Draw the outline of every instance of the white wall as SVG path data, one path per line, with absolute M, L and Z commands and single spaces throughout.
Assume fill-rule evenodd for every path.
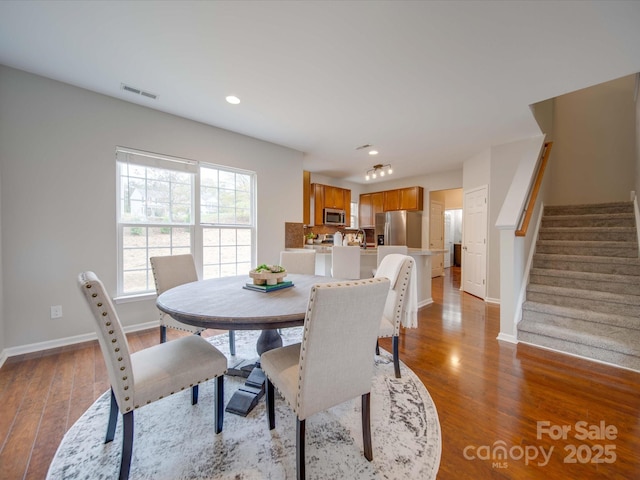
M 487 216 L 488 220 L 487 270 L 487 297 L 496 300 L 500 300 L 500 232 L 496 227 L 496 222 L 521 159 L 523 146 L 522 140 L 497 146 L 491 148 L 490 187 L 490 192 Z
M 2 209 L 1 204 L 1 168 L 0 171 L 0 367 L 4 362 L 5 358 L 3 353 L 5 350 L 6 344 L 5 340 L 6 338 L 4 317 L 3 313 L 4 309 L 3 290 L 3 284 L 1 272 L 2 272 L 2 220 L 1 213 Z M 2 145 L 0 142 L 0 160 L 2 157 Z M 0 105 L 2 101 L 2 94 L 0 88 Z M 2 117 L 0 113 L 0 122 Z
M 284 222 L 302 219 L 302 153 L 286 148 L 125 102 L 37 76 L 0 66 L 0 178 L 2 289 L 4 301 L 2 305 L 3 348 L 9 348 L 90 333 L 94 330 L 76 283 L 78 272 L 94 269 L 114 295 L 116 283 L 116 248 L 115 149 L 116 145 L 257 171 L 258 235 L 257 260 L 276 257 L 284 244 Z M 157 320 L 157 313 L 152 300 L 117 305 L 124 325 L 131 325 Z M 49 318 L 51 305 L 63 305 L 63 318 L 54 321 Z
M 635 74 L 635 87 L 634 91 L 635 107 L 635 160 L 636 158 L 635 167 L 636 168 L 635 175 L 635 191 L 637 196 L 640 196 L 640 73 Z
M 634 100 L 635 74 L 558 97 L 554 101 L 553 135 L 554 143 L 549 167 L 552 173 L 545 203 L 553 205 L 599 203 L 629 200 L 630 191 L 635 190 L 636 167 L 635 146 L 635 105 Z

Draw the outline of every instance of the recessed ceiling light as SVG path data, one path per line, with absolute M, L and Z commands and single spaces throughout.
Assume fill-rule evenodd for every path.
M 370 150 L 368 153 L 373 156 L 373 155 L 377 155 L 379 152 L 376 150 Z
M 240 103 L 240 99 L 236 96 L 232 95 L 230 95 L 226 97 L 226 101 L 231 104 L 233 104 L 235 105 Z

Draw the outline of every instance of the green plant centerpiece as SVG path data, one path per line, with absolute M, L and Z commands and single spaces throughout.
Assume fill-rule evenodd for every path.
M 257 285 L 275 285 L 283 281 L 284 278 L 287 274 L 285 268 L 279 265 L 272 265 L 262 264 L 249 272 L 250 277 L 253 279 L 253 283 Z

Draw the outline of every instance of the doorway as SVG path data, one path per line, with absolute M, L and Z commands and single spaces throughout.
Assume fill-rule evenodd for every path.
M 453 266 L 454 256 L 455 242 L 461 242 L 463 217 L 462 213 L 463 205 L 463 192 L 462 188 L 456 188 L 454 189 L 439 190 L 429 192 L 430 212 L 429 228 L 430 248 L 437 248 L 446 249 L 448 253 L 432 256 L 432 278 L 441 275 L 447 275 L 448 270 Z M 431 205 L 435 201 L 443 206 L 442 210 L 432 210 Z M 432 240 L 438 237 L 439 235 L 442 239 L 439 247 L 435 246 Z

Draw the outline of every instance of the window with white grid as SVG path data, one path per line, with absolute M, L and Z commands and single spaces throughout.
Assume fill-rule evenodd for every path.
M 249 273 L 252 264 L 255 240 L 254 173 L 230 168 L 126 149 L 117 148 L 118 180 L 118 297 L 156 292 L 149 260 L 152 256 L 192 253 L 203 279 Z

